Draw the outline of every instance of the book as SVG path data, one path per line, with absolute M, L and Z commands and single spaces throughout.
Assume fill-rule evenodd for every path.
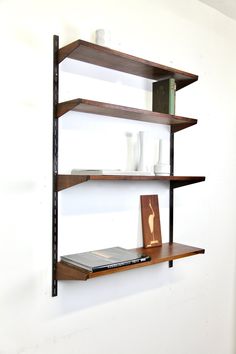
M 142 171 L 132 171 L 116 170 L 94 169 L 89 170 L 83 169 L 72 169 L 71 172 L 72 175 L 114 175 L 141 176 L 154 176 L 154 173 Z
M 162 80 L 153 83 L 153 111 L 163 113 L 175 115 L 175 103 L 176 87 L 176 83 L 174 78 L 170 78 Z
M 90 271 L 95 272 L 128 265 L 144 262 L 151 260 L 151 257 L 132 250 L 128 250 L 121 247 L 113 247 L 110 248 L 81 253 L 72 254 L 63 256 L 61 256 L 61 261 Z

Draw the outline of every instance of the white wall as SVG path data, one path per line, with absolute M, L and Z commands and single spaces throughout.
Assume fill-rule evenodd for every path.
M 97 354 L 146 353 L 173 354 L 235 354 L 235 206 L 234 202 L 236 165 L 234 156 L 236 125 L 235 90 L 235 67 L 236 58 L 235 43 L 236 23 L 212 9 L 195 0 L 86 1 L 74 0 L 60 1 L 0 1 L 1 52 L 0 76 L 1 80 L 1 192 L 1 309 L 0 354 Z M 59 296 L 51 299 L 51 171 L 52 117 L 52 34 L 59 34 L 61 46 L 81 37 L 92 40 L 94 30 L 101 27 L 110 28 L 120 42 L 120 50 L 167 65 L 198 74 L 199 81 L 177 93 L 177 114 L 199 118 L 199 124 L 176 134 L 176 175 L 207 175 L 207 182 L 178 189 L 175 194 L 175 241 L 206 248 L 206 254 L 176 261 L 173 270 L 164 264 L 112 275 L 85 282 L 59 282 Z M 60 254 L 96 247 L 107 247 L 118 242 L 126 247 L 134 247 L 141 242 L 138 199 L 139 194 L 160 193 L 161 199 L 163 238 L 167 238 L 167 222 L 168 192 L 163 184 L 89 183 L 60 192 Z M 84 97 L 150 109 L 150 87 L 141 79 L 123 79 L 117 83 L 116 73 L 112 80 L 100 68 L 96 73 L 96 80 L 88 76 L 84 77 L 94 89 L 80 83 L 80 76 L 70 74 L 70 65 L 61 68 L 65 89 L 60 92 L 61 99 Z M 82 114 L 78 119 L 73 115 L 59 120 L 62 130 L 60 150 L 62 162 L 60 169 L 66 173 L 73 162 L 68 163 L 69 149 L 73 149 L 75 143 L 72 128 L 77 132 L 86 131 Z M 97 121 L 90 117 L 94 129 L 124 132 L 129 122 L 106 118 Z M 135 132 L 141 128 L 141 124 L 133 123 L 127 128 Z M 168 127 L 158 129 L 158 134 L 167 135 Z M 72 148 L 64 144 L 69 135 L 73 142 Z M 142 129 L 149 130 L 153 126 L 146 124 Z

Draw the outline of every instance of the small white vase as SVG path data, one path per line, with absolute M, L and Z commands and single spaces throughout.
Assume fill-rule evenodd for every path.
M 153 163 L 151 160 L 152 155 L 153 157 L 152 150 L 153 147 L 152 147 L 150 134 L 148 132 L 140 131 L 139 134 L 139 156 L 138 171 L 146 172 L 149 173 L 153 173 Z
M 170 175 L 170 171 L 169 154 L 169 142 L 166 140 L 160 139 L 159 144 L 159 157 L 158 162 L 154 167 L 154 171 L 156 175 Z
M 96 32 L 96 44 L 103 46 L 109 47 L 111 43 L 111 34 L 110 30 L 104 29 L 97 29 Z
M 126 157 L 126 171 L 134 171 L 136 168 L 135 154 L 136 148 L 135 150 L 136 144 L 135 139 L 132 133 L 126 133 L 127 154 Z

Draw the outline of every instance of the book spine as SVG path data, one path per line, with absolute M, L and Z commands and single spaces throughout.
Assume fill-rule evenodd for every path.
M 174 78 L 168 78 L 153 83 L 153 102 L 152 111 L 157 112 L 174 115 L 175 113 L 175 105 L 176 87 L 176 83 Z
M 175 80 L 176 79 L 172 78 L 170 79 L 169 80 L 169 114 L 170 114 L 174 115 L 175 113 L 175 101 L 176 89 L 176 85 Z
M 94 267 L 92 269 L 93 272 L 97 272 L 99 271 L 111 269 L 120 267 L 125 266 L 126 266 L 143 262 L 150 261 L 151 259 L 151 257 L 149 256 L 145 256 L 143 257 L 131 260 L 120 262 L 110 264 Z

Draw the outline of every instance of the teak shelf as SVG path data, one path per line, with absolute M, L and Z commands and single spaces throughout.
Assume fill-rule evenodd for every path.
M 183 117 L 167 114 L 145 110 L 117 105 L 89 100 L 79 98 L 77 99 L 64 102 L 58 104 L 57 109 L 57 117 L 60 117 L 69 111 L 74 111 L 94 114 L 113 117 L 135 120 L 148 122 L 160 124 L 171 125 L 174 133 L 180 130 L 191 126 L 197 123 L 197 120 L 195 119 Z
M 59 37 L 54 35 L 53 42 L 53 155 L 53 192 L 52 215 L 52 296 L 57 296 L 57 280 L 85 280 L 113 273 L 156 264 L 163 262 L 169 262 L 169 266 L 173 267 L 173 261 L 177 259 L 204 253 L 204 249 L 184 245 L 173 242 L 174 199 L 174 189 L 180 187 L 204 181 L 206 177 L 200 176 L 174 176 L 174 133 L 196 124 L 196 119 L 178 116 L 171 114 L 157 112 L 158 105 L 153 94 L 153 110 L 151 111 L 117 105 L 109 103 L 93 101 L 88 99 L 78 98 L 65 102 L 59 103 L 59 65 L 64 59 L 68 58 L 80 61 L 157 81 L 174 78 L 178 90 L 198 80 L 198 76 L 118 51 L 81 40 L 76 41 L 59 49 Z M 137 248 L 136 250 L 151 256 L 151 261 L 115 268 L 94 273 L 62 262 L 58 262 L 58 192 L 88 181 L 112 181 L 116 183 L 120 181 L 142 181 L 147 183 L 151 181 L 167 181 L 169 188 L 169 242 L 154 248 Z M 69 111 L 79 112 L 132 120 L 170 125 L 170 161 L 171 171 L 170 176 L 106 175 L 70 175 L 58 174 L 58 140 L 59 118 Z M 153 85 L 153 92 L 156 92 Z
M 205 177 L 199 176 L 200 177 L 194 176 L 195 177 L 187 176 L 144 176 L 114 175 L 58 175 L 57 180 L 57 192 L 62 190 L 90 180 L 97 181 L 170 181 L 172 188 L 176 188 L 199 182 L 205 181 Z
M 57 280 L 86 280 L 110 274 L 142 267 L 153 265 L 159 263 L 170 261 L 199 254 L 203 254 L 205 252 L 204 249 L 198 248 L 176 243 L 168 244 L 170 243 L 163 243 L 162 246 L 150 248 L 137 248 L 133 250 L 143 253 L 150 256 L 151 260 L 146 262 L 125 266 L 115 268 L 96 272 L 91 272 L 81 268 L 61 262 L 58 262 L 57 267 L 57 275 L 56 273 Z
M 198 79 L 198 76 L 150 61 L 112 49 L 81 40 L 78 40 L 70 44 L 61 48 L 58 52 L 58 63 L 60 63 L 66 58 L 73 59 L 123 72 L 158 81 L 164 78 L 171 77 L 175 78 L 177 86 L 177 90 L 182 88 L 192 83 Z

